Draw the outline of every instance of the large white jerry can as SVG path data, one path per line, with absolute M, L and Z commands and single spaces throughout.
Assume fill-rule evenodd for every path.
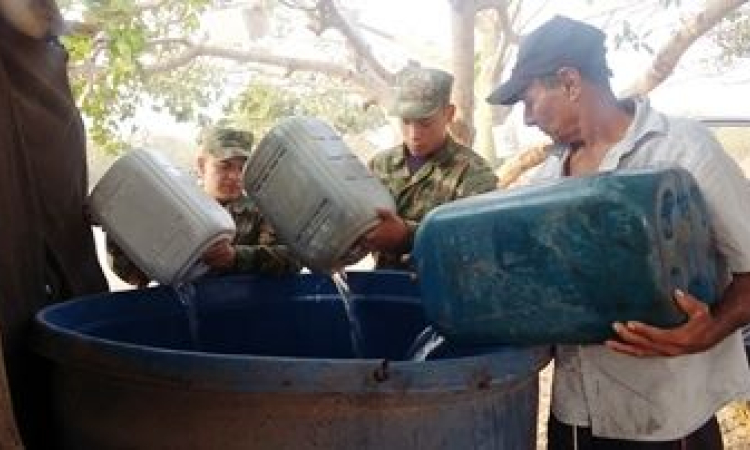
M 359 238 L 377 224 L 376 207 L 395 210 L 394 201 L 389 192 L 346 145 L 335 131 L 325 121 L 308 117 L 292 117 L 281 120 L 265 135 L 249 158 L 245 171 L 245 188 L 267 220 L 272 224 L 280 238 L 310 269 L 320 272 L 329 272 L 362 258 L 366 253 L 354 245 Z
M 90 196 L 92 215 L 129 258 L 150 277 L 162 284 L 175 284 L 192 279 L 205 273 L 209 268 L 199 260 L 205 250 L 214 243 L 225 238 L 231 239 L 235 232 L 235 224 L 230 214 L 219 204 L 204 192 L 191 176 L 179 170 L 157 151 L 141 149 L 135 149 L 120 157 L 97 183 Z

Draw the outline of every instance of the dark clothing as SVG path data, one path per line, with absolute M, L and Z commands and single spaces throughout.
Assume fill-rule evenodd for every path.
M 723 445 L 720 428 L 715 416 L 703 426 L 683 439 L 664 442 L 641 442 L 593 437 L 590 428 L 579 427 L 575 429 L 567 424 L 563 424 L 551 415 L 548 424 L 548 450 L 723 450 Z
M 406 161 L 407 166 L 409 173 L 413 175 L 415 173 L 424 165 L 427 160 L 426 158 L 411 154 L 407 154 Z
M 46 305 L 76 296 L 108 290 L 107 285 L 97 259 L 92 231 L 85 218 L 84 205 L 87 192 L 87 175 L 84 132 L 81 119 L 70 92 L 66 70 L 67 54 L 55 41 L 34 39 L 21 34 L 0 18 L 0 149 L 0 213 L 3 219 L 3 228 L 0 237 L 0 329 L 2 333 L 4 357 L 17 421 L 27 448 L 42 447 L 41 438 L 50 434 L 40 418 L 51 409 L 47 398 L 38 398 L 46 369 L 40 366 L 28 348 L 28 334 L 34 314 Z

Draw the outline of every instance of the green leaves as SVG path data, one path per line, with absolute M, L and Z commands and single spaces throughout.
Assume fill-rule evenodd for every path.
M 750 13 L 750 7 L 746 7 L 736 11 L 730 15 L 715 29 L 710 34 L 711 39 L 717 44 L 721 52 L 721 62 L 728 63 L 737 58 L 746 58 L 750 56 Z
M 306 85 L 300 78 L 289 80 L 287 85 L 281 86 L 258 82 L 251 83 L 227 109 L 227 114 L 237 121 L 245 124 L 255 131 L 265 133 L 279 118 L 297 115 L 303 115 L 319 117 L 329 122 L 341 133 L 357 133 L 386 124 L 384 113 L 379 108 L 365 108 L 363 98 L 337 86 L 333 81 L 318 77 L 313 85 Z
M 97 146 L 116 152 L 124 149 L 123 124 L 134 117 L 136 110 L 148 100 L 165 107 L 177 118 L 185 120 L 193 116 L 194 100 L 202 97 L 196 93 L 196 84 L 209 81 L 197 65 L 170 75 L 183 75 L 168 84 L 160 76 L 150 80 L 143 71 L 144 62 L 172 57 L 183 49 L 173 45 L 157 45 L 158 40 L 174 41 L 173 37 L 185 37 L 198 28 L 201 16 L 210 0 L 166 0 L 146 2 L 142 0 L 86 0 L 77 3 L 69 2 L 69 6 L 77 8 L 88 25 L 93 25 L 96 31 L 93 35 L 77 35 L 64 37 L 63 42 L 70 54 L 70 66 L 79 69 L 71 71 L 71 83 L 80 107 L 88 123 L 89 135 Z M 184 75 L 186 71 L 195 72 L 190 75 Z M 177 101 L 178 96 L 185 96 L 181 101 Z

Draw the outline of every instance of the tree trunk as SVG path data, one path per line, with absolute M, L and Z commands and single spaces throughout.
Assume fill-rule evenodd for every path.
M 451 1 L 452 49 L 453 58 L 452 71 L 455 78 L 454 82 L 453 101 L 457 109 L 456 116 L 451 127 L 451 133 L 456 140 L 465 145 L 472 145 L 474 134 L 473 114 L 474 110 L 474 31 L 475 15 L 473 1 Z
M 497 23 L 497 17 L 494 11 L 487 11 L 477 14 L 477 27 L 480 58 L 483 62 L 477 76 L 475 89 L 476 97 L 475 121 L 477 130 L 475 144 L 475 150 L 483 156 L 492 167 L 497 167 L 498 161 L 494 140 L 492 118 L 492 107 L 484 100 L 493 88 L 495 81 L 492 70 L 487 63 L 495 53 L 500 41 L 499 30 Z

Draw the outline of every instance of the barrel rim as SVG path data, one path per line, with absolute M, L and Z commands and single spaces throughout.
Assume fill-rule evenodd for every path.
M 419 362 L 415 361 L 391 361 L 380 359 L 348 359 L 304 358 L 212 353 L 169 349 L 123 342 L 88 335 L 84 332 L 67 329 L 48 320 L 48 316 L 59 310 L 81 302 L 98 301 L 99 296 L 88 296 L 45 308 L 37 314 L 33 345 L 35 350 L 65 369 L 96 371 L 103 375 L 130 379 L 138 382 L 164 384 L 179 387 L 240 392 L 281 392 L 340 393 L 363 392 L 394 393 L 399 392 L 464 391 L 468 389 L 490 389 L 510 382 L 520 377 L 534 376 L 550 359 L 549 347 L 513 348 L 472 356 Z M 404 283 L 414 283 L 411 273 L 382 271 L 351 273 L 347 276 L 366 282 L 381 282 L 386 279 Z M 248 282 L 247 277 L 238 277 L 234 282 Z M 321 277 L 309 273 L 310 280 Z M 226 279 L 212 282 L 233 282 Z

